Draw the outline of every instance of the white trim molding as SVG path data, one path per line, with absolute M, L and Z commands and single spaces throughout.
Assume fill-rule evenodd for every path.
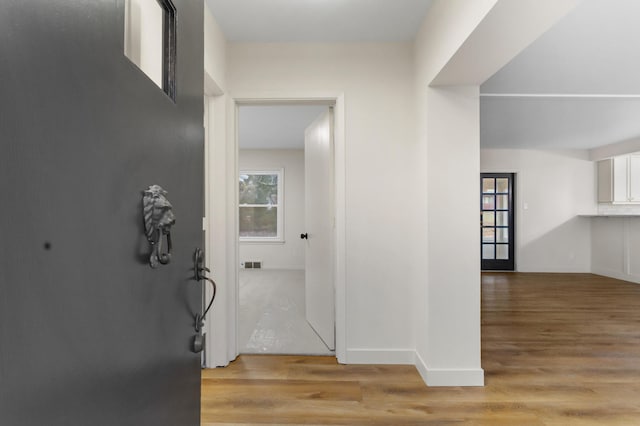
M 415 358 L 415 349 L 347 349 L 347 364 L 376 364 L 399 365 L 413 365 Z
M 476 387 L 484 387 L 484 371 L 482 368 L 468 369 L 453 369 L 429 368 L 419 354 L 415 352 L 415 365 L 419 373 L 427 385 L 435 387 L 453 386 Z
M 428 368 L 426 364 L 417 352 L 413 349 L 385 349 L 379 348 L 375 349 L 355 348 L 347 349 L 347 364 L 364 364 L 369 365 L 373 364 L 386 365 L 414 365 L 427 386 L 439 387 L 450 386 L 480 387 L 484 386 L 484 371 L 482 368 L 472 369 L 454 369 Z

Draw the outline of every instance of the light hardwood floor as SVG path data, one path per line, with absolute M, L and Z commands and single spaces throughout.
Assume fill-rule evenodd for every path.
M 331 357 L 277 356 L 260 355 L 243 356 L 226 368 L 203 371 L 202 390 L 202 426 L 263 424 L 280 425 L 302 424 L 325 425 L 442 425 L 455 424 L 490 425 L 640 425 L 640 285 L 587 274 L 558 274 L 484 273 L 482 279 L 482 365 L 485 371 L 486 386 L 482 388 L 440 388 L 426 387 L 413 366 L 340 365 Z

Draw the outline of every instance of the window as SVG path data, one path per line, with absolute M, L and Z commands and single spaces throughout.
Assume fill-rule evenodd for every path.
M 283 242 L 283 180 L 284 170 L 279 170 L 247 171 L 241 171 L 239 181 L 239 235 L 241 241 L 263 241 L 267 242 L 274 241 Z
M 125 0 L 125 17 L 124 54 L 136 65 L 159 87 L 175 102 L 176 97 L 175 78 L 176 46 L 176 10 L 171 0 Z

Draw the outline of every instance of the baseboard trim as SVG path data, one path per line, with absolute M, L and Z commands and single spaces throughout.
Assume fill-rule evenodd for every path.
M 604 268 L 593 268 L 592 271 L 593 274 L 621 280 L 640 284 L 640 276 L 627 274 L 623 272 Z
M 426 364 L 422 358 L 416 350 L 415 355 L 415 360 L 414 362 L 417 370 L 425 383 L 426 384 L 428 384 L 427 375 L 428 377 L 428 369 L 426 366 Z
M 415 356 L 415 365 L 419 373 L 426 384 L 431 387 L 457 386 L 472 387 L 480 387 L 484 386 L 484 371 L 482 368 L 476 369 L 429 369 L 421 357 L 416 351 Z
M 276 266 L 270 265 L 272 266 L 264 266 L 260 268 L 239 268 L 239 270 L 243 271 L 266 270 L 272 271 L 277 270 L 284 270 L 289 271 L 293 270 L 298 271 L 304 271 L 304 267 L 294 266 Z
M 484 386 L 484 371 L 482 368 L 476 369 L 438 369 L 428 368 L 425 362 L 415 350 L 411 349 L 347 349 L 347 364 L 379 364 L 402 365 L 414 365 L 418 371 L 425 383 L 429 386 L 437 387 L 442 386 L 457 386 L 480 387 Z
M 380 364 L 413 365 L 415 361 L 415 351 L 412 349 L 347 349 L 347 364 Z
M 573 265 L 561 266 L 528 265 L 524 264 L 524 265 L 519 264 L 517 267 L 517 272 L 534 273 L 590 273 L 591 271 L 589 267 L 581 267 Z

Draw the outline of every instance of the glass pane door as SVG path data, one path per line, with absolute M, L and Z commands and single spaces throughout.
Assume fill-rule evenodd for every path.
M 481 265 L 483 270 L 514 270 L 515 262 L 514 255 L 515 251 L 514 240 L 514 185 L 515 175 L 510 173 L 481 173 L 480 215 L 481 225 Z

